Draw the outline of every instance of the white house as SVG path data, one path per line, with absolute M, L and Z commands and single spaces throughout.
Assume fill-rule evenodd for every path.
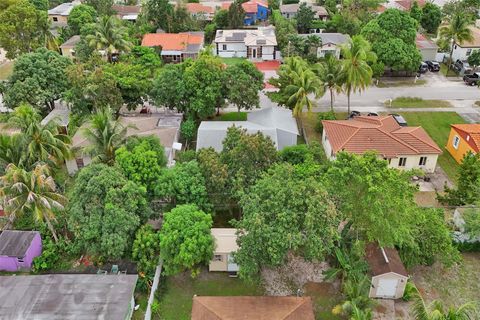
M 48 17 L 51 22 L 53 28 L 54 27 L 62 27 L 66 26 L 68 21 L 68 17 L 70 13 L 74 7 L 81 4 L 81 2 L 79 1 L 71 1 L 73 2 L 69 2 L 63 3 L 52 9 L 48 10 Z
M 237 229 L 231 228 L 212 228 L 211 233 L 214 239 L 215 245 L 214 255 L 212 259 L 209 264 L 209 271 L 220 271 L 236 273 L 239 269 L 238 265 L 234 262 L 233 257 L 233 253 L 238 250 L 237 239 L 236 233 Z
M 295 18 L 298 10 L 299 10 L 301 4 L 297 3 L 295 4 L 288 4 L 280 5 L 280 11 L 283 17 L 290 19 Z M 314 16 L 315 19 L 322 20 L 324 21 L 327 20 L 329 15 L 327 10 L 322 6 L 314 5 L 307 3 L 307 5 L 311 8 L 315 15 Z
M 392 248 L 383 248 L 374 243 L 367 244 L 365 258 L 370 268 L 372 277 L 369 295 L 370 298 L 393 299 L 397 299 L 403 296 L 408 278 L 407 272 L 402 262 L 396 249 Z
M 235 57 L 242 57 L 254 60 L 277 60 L 280 58 L 277 52 L 277 43 L 275 33 L 275 29 L 272 25 L 268 27 L 260 27 L 256 29 L 230 30 L 217 30 L 214 42 L 216 47 L 215 49 L 216 55 L 226 58 Z
M 420 169 L 429 173 L 434 172 L 438 157 L 442 152 L 438 146 L 428 135 L 422 127 L 403 127 L 399 125 L 393 116 L 358 116 L 349 120 L 322 120 L 323 127 L 322 142 L 327 157 L 331 160 L 335 159 L 337 153 L 343 151 L 358 154 L 362 154 L 368 151 L 375 151 L 381 157 L 388 161 L 389 167 L 407 170 L 414 169 Z
M 252 134 L 259 132 L 270 138 L 278 150 L 282 150 L 286 146 L 296 145 L 299 132 L 296 121 L 293 117 L 291 111 L 283 108 L 275 107 L 271 107 L 248 113 L 247 117 L 247 121 L 202 121 L 198 129 L 196 150 L 211 147 L 220 152 L 223 148 L 223 141 L 226 137 L 228 128 L 235 126 L 247 130 L 247 133 Z
M 480 50 L 480 23 L 478 20 L 475 26 L 470 27 L 472 33 L 472 37 L 473 37 L 472 41 L 466 41 L 460 44 L 455 44 L 453 48 L 452 57 L 453 63 L 457 60 L 465 60 L 475 51 Z
M 314 34 L 300 34 L 298 35 L 305 38 L 315 36 L 319 37 L 321 41 L 321 46 L 317 48 L 317 57 L 321 58 L 329 54 L 333 55 L 337 58 L 340 58 L 341 51 L 341 47 L 349 42 L 350 38 L 349 35 L 338 33 L 316 33 Z
M 162 146 L 165 148 L 165 154 L 169 165 L 173 164 L 174 155 L 179 137 L 179 130 L 182 119 L 182 114 L 154 114 L 146 116 L 141 115 L 135 116 L 120 116 L 119 119 L 123 126 L 128 126 L 127 136 L 148 136 L 152 135 L 158 137 Z M 91 157 L 83 151 L 90 144 L 83 133 L 83 129 L 89 127 L 88 122 L 80 127 L 72 138 L 72 147 L 76 152 L 75 157 L 66 161 L 67 170 L 69 174 L 73 174 L 83 167 L 91 163 L 92 161 Z

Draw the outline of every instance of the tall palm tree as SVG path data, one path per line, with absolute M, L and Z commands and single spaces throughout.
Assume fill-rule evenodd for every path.
M 434 300 L 431 304 L 427 306 L 424 301 L 420 294 L 416 294 L 416 297 L 414 303 L 411 308 L 415 320 L 471 320 L 478 319 L 478 306 L 474 303 L 467 303 L 462 305 L 457 308 L 450 306 L 447 310 L 443 304 L 440 300 Z
M 372 70 L 367 61 L 375 61 L 375 55 L 371 50 L 369 42 L 359 35 L 352 38 L 348 44 L 342 47 L 342 54 L 344 58 L 343 63 L 343 68 L 345 76 L 344 88 L 347 95 L 348 113 L 350 113 L 350 97 L 352 92 L 365 90 L 372 80 Z
M 120 145 L 124 143 L 127 137 L 127 130 L 132 126 L 124 126 L 120 121 L 113 118 L 110 108 L 106 108 L 99 111 L 92 116 L 90 126 L 84 129 L 83 132 L 84 137 L 90 142 L 90 146 L 85 148 L 85 153 L 90 154 L 95 161 L 99 161 L 112 165 L 114 162 L 115 152 Z
M 53 120 L 45 124 L 41 124 L 41 119 L 36 109 L 29 105 L 21 105 L 15 109 L 13 115 L 9 120 L 9 126 L 20 128 L 22 131 L 21 135 L 24 137 L 24 142 L 25 154 L 27 155 L 29 164 L 33 164 L 39 161 L 53 164 L 57 164 L 62 162 L 66 159 L 70 157 L 70 137 L 59 132 L 58 127 Z
M 341 92 L 344 81 L 344 75 L 341 62 L 333 55 L 328 55 L 326 59 L 322 62 L 317 64 L 314 69 L 324 88 L 329 90 L 330 94 L 330 104 L 332 113 L 334 111 L 333 107 L 334 95 L 336 92 L 337 94 Z
M 87 36 L 86 39 L 91 47 L 100 50 L 105 50 L 107 55 L 108 61 L 111 62 L 113 53 L 120 52 L 128 52 L 133 46 L 131 42 L 127 41 L 127 29 L 121 25 L 120 20 L 113 16 L 103 16 L 96 24 L 95 29 L 95 33 Z
M 0 198 L 4 198 L 5 210 L 9 218 L 11 224 L 18 215 L 27 214 L 33 214 L 36 220 L 45 221 L 56 242 L 58 238 L 52 223 L 55 219 L 55 210 L 63 211 L 65 207 L 67 199 L 57 191 L 56 185 L 54 180 L 51 176 L 47 165 L 38 163 L 32 171 L 27 171 L 18 167 L 11 163 L 7 168 L 5 175 L 0 178 Z
M 24 150 L 24 145 L 25 141 L 23 136 L 20 134 L 6 135 L 8 134 L 0 134 L 0 175 L 4 174 L 7 167 L 10 163 L 14 164 L 18 167 L 23 167 L 26 160 L 26 156 Z
M 453 61 L 452 60 L 453 51 L 457 43 L 458 44 L 462 44 L 466 41 L 472 41 L 473 39 L 472 31 L 470 28 L 468 19 L 467 19 L 461 15 L 457 14 L 452 17 L 452 18 L 447 26 L 442 26 L 439 31 L 440 38 L 447 42 L 447 43 L 451 45 L 450 56 L 450 62 L 448 68 L 449 72 Z

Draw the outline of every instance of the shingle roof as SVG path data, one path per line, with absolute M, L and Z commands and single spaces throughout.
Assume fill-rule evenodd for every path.
M 262 296 L 233 296 L 229 297 L 219 296 L 194 296 L 193 300 L 192 315 L 191 320 L 242 320 L 246 319 L 251 320 L 314 320 L 313 305 L 310 297 L 284 297 Z
M 32 241 L 37 234 L 40 234 L 36 231 L 26 231 L 8 230 L 4 230 L 0 235 L 0 256 L 18 257 L 21 258 L 25 256 L 26 252 L 30 246 Z
M 406 155 L 437 154 L 442 154 L 441 150 L 436 144 L 421 127 L 400 127 L 392 116 L 369 117 L 365 116 L 360 116 L 350 120 L 323 120 L 322 123 L 328 139 L 334 152 L 345 151 L 358 154 L 362 154 L 367 151 L 372 150 L 377 152 L 384 157 L 391 158 Z
M 186 6 L 187 11 L 192 14 L 203 13 L 213 14 L 215 11 L 213 7 L 204 5 L 200 3 L 187 3 Z
M 75 46 L 79 41 L 80 43 L 81 37 L 79 35 L 75 35 L 73 36 L 63 43 L 60 47 L 61 48 L 71 47 L 75 47 Z
M 51 121 L 55 121 L 59 126 L 66 126 L 69 124 L 69 120 L 70 110 L 65 106 L 66 107 L 57 106 L 41 121 L 41 125 L 45 125 Z
M 242 3 L 242 7 L 246 13 L 257 13 L 259 4 L 260 5 L 266 8 L 268 8 L 268 4 L 265 3 L 261 1 L 257 1 L 251 0 L 253 1 L 249 1 Z M 232 3 L 233 2 L 223 2 L 221 6 L 222 9 L 227 10 L 228 10 Z
M 300 4 L 298 3 L 296 4 L 285 4 L 280 6 L 280 12 L 283 13 L 295 13 L 299 10 Z M 328 16 L 328 13 L 326 9 L 322 6 L 320 6 L 308 4 L 309 6 L 317 15 L 322 16 Z
M 48 10 L 48 15 L 56 15 L 67 16 L 69 15 L 71 11 L 75 6 L 80 4 L 80 2 L 72 1 L 74 2 L 69 2 L 63 3 L 52 9 Z
M 322 42 L 322 45 L 328 44 L 341 45 L 347 43 L 348 43 L 349 39 L 350 39 L 349 35 L 340 33 L 317 33 L 313 34 L 299 34 L 299 36 L 303 37 L 316 36 L 320 38 Z
M 469 144 L 475 152 L 480 153 L 480 124 L 453 124 L 452 127 L 461 136 L 463 140 Z
M 419 33 L 417 33 L 416 38 L 416 47 L 419 49 L 438 49 L 438 46 L 431 40 L 427 38 L 423 35 Z
M 366 248 L 365 258 L 371 269 L 373 276 L 375 276 L 392 272 L 396 273 L 403 276 L 408 277 L 408 274 L 402 262 L 396 249 L 394 248 L 381 248 L 375 243 L 369 243 Z
M 157 46 L 161 46 L 162 50 L 169 51 L 187 51 L 189 46 L 194 45 L 200 45 L 204 42 L 204 38 L 202 34 L 186 32 L 187 33 L 156 33 L 146 34 L 143 38 L 142 42 L 142 46 L 153 47 Z

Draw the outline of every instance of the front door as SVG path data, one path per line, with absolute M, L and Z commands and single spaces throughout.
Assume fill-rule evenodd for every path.
M 257 58 L 257 49 L 255 48 L 253 49 L 252 50 L 252 56 L 253 58 Z
M 376 296 L 380 298 L 393 298 L 395 297 L 398 283 L 398 279 L 379 279 L 378 286 L 376 293 Z

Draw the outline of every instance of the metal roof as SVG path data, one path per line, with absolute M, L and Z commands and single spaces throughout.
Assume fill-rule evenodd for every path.
M 48 10 L 48 15 L 56 15 L 67 16 L 69 15 L 71 11 L 75 6 L 80 4 L 80 2 L 72 1 L 74 2 L 71 2 L 63 3 L 52 9 Z
M 330 43 L 330 44 L 341 45 L 347 43 L 348 43 L 349 39 L 350 39 L 349 35 L 340 33 L 315 33 L 313 34 L 299 34 L 299 36 L 303 37 L 314 36 L 318 36 L 321 40 L 323 45 Z
M 54 110 L 53 110 L 41 121 L 41 125 L 45 125 L 51 121 L 55 121 L 59 126 L 66 126 L 69 124 L 69 120 L 70 110 L 66 107 L 57 106 Z
M 26 231 L 8 230 L 4 230 L 0 235 L 0 256 L 16 257 L 21 258 L 25 256 L 26 252 L 30 246 L 33 239 L 40 232 L 34 231 Z

